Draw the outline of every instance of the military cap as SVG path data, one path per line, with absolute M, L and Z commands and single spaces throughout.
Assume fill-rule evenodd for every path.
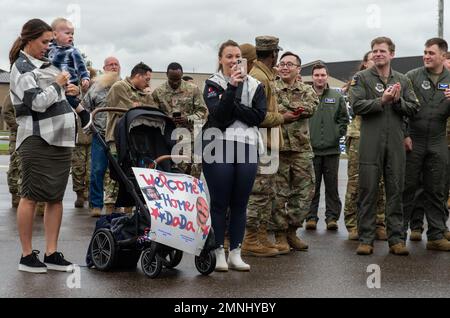
M 282 50 L 282 48 L 278 46 L 279 42 L 279 38 L 272 36 L 259 36 L 255 38 L 256 48 L 257 51 L 265 51 L 278 50 Z
M 257 58 L 255 46 L 251 45 L 253 44 L 246 43 L 240 45 L 240 49 L 242 54 L 242 57 L 247 59 L 249 62 L 252 61 L 256 60 Z

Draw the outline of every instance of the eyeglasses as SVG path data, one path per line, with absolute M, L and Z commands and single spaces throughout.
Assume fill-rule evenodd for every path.
M 300 66 L 297 64 L 295 64 L 291 62 L 283 63 L 285 62 L 280 62 L 279 65 L 280 69 L 281 68 L 285 67 L 292 68 L 295 66 Z

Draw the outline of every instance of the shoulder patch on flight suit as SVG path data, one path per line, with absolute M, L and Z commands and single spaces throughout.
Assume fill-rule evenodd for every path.
M 359 78 L 356 74 L 352 79 L 350 85 L 351 86 L 355 86 L 357 83 Z
M 431 88 L 431 85 L 429 81 L 425 80 L 424 80 L 421 86 L 423 89 L 428 90 Z
M 444 90 L 449 89 L 449 83 L 438 83 L 438 89 L 440 90 Z
M 377 83 L 375 87 L 375 90 L 380 93 L 384 92 L 385 88 L 384 88 L 383 84 L 379 83 Z

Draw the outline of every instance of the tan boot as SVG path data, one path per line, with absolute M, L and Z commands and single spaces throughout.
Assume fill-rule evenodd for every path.
M 271 249 L 276 249 L 276 245 L 272 242 L 270 241 L 268 237 L 268 233 L 265 225 L 261 225 L 258 229 L 257 236 L 259 241 L 262 245 Z
M 386 230 L 384 226 L 378 226 L 377 225 L 375 234 L 376 236 L 376 240 L 383 241 L 387 241 L 388 237 L 387 236 Z
M 317 226 L 317 221 L 313 219 L 311 219 L 307 221 L 305 227 L 306 230 L 316 230 Z
M 105 204 L 104 209 L 105 207 L 105 214 L 109 215 L 113 213 L 114 211 L 115 213 L 115 209 L 116 209 L 114 204 Z
M 225 236 L 224 241 L 224 246 L 223 246 L 225 253 L 228 253 L 229 252 L 230 242 L 230 241 L 228 236 Z
M 243 255 L 246 255 L 260 257 L 268 257 L 275 256 L 279 254 L 278 250 L 276 249 L 269 248 L 261 244 L 258 239 L 258 234 L 257 229 L 251 228 L 246 228 L 246 231 L 243 243 L 241 249 Z
M 422 232 L 419 230 L 412 230 L 409 237 L 410 241 L 422 241 Z
M 290 226 L 287 233 L 287 241 L 290 247 L 298 251 L 304 251 L 308 250 L 308 244 L 304 241 L 299 238 L 296 233 L 297 231 L 297 227 Z
M 444 232 L 444 233 L 445 240 L 446 238 L 449 242 L 450 240 L 450 231 L 447 230 Z
M 373 253 L 373 247 L 372 245 L 360 243 L 356 251 L 357 254 L 360 255 L 369 255 Z
M 447 206 L 450 210 L 450 197 L 449 195 L 447 202 Z
M 100 217 L 102 214 L 102 208 L 90 208 L 90 216 L 93 217 Z
M 450 242 L 446 239 L 441 239 L 439 240 L 427 241 L 426 249 L 430 250 L 441 251 L 450 251 Z
M 406 247 L 405 243 L 402 242 L 400 243 L 395 244 L 391 246 L 390 245 L 389 252 L 395 255 L 404 256 L 410 255 L 409 254 L 409 252 L 407 248 Z
M 81 191 L 77 192 L 76 191 L 77 198 L 75 202 L 74 201 L 74 206 L 77 208 L 83 208 L 84 206 L 84 202 L 85 198 L 84 197 L 84 193 Z
M 11 203 L 11 204 L 13 208 L 17 208 L 19 204 L 20 200 L 20 196 L 15 194 L 12 194 Z
M 124 209 L 124 213 L 128 214 L 132 214 L 133 212 L 133 207 L 125 207 Z
M 338 225 L 336 221 L 334 220 L 327 222 L 327 230 L 334 231 L 338 230 Z
M 359 236 L 358 232 L 356 228 L 353 228 L 348 230 L 348 240 L 359 240 Z
M 38 202 L 36 206 L 36 215 L 39 216 L 44 216 L 45 212 L 45 203 L 43 202 Z
M 276 243 L 276 247 L 280 254 L 288 254 L 290 251 L 290 246 L 287 240 L 287 233 L 284 231 L 277 231 L 275 234 Z

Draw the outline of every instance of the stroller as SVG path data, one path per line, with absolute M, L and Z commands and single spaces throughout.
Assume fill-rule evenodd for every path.
M 93 118 L 100 112 L 118 112 L 125 113 L 117 123 L 115 131 L 115 139 L 117 151 L 117 160 L 113 155 L 109 146 L 102 138 L 93 124 L 90 128 L 97 136 L 107 151 L 111 177 L 119 182 L 119 193 L 115 206 L 124 207 L 136 206 L 131 216 L 117 213 L 101 217 L 97 222 L 95 230 L 89 246 L 86 258 L 88 267 L 94 267 L 102 272 L 117 269 L 130 269 L 135 268 L 140 257 L 142 269 L 146 276 L 153 278 L 158 277 L 163 267 L 168 268 L 174 268 L 181 262 L 183 254 L 182 250 L 154 241 L 152 234 L 152 221 L 150 212 L 133 171 L 133 167 L 150 168 L 170 173 L 179 173 L 172 160 L 176 157 L 170 155 L 175 142 L 170 139 L 175 126 L 171 119 L 163 112 L 154 108 L 142 106 L 127 110 L 119 108 L 98 108 L 92 114 Z M 210 228 L 203 246 L 199 255 L 195 256 L 195 266 L 201 274 L 208 275 L 215 269 L 216 261 L 214 250 L 215 246 L 214 232 Z

